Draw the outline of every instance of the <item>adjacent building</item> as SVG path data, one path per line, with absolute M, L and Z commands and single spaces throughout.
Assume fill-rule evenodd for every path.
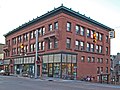
M 3 70 L 3 60 L 4 56 L 3 49 L 4 44 L 0 43 L 0 70 Z
M 36 34 L 36 30 L 38 30 L 38 53 L 39 57 L 38 68 L 38 74 L 39 76 L 41 71 L 42 72 L 42 76 L 54 77 L 68 79 L 84 79 L 88 77 L 90 77 L 93 81 L 98 82 L 109 82 L 110 76 L 110 46 L 109 31 L 113 30 L 112 29 L 112 28 L 106 26 L 92 19 L 70 9 L 62 5 L 62 6 L 58 7 L 51 11 L 26 23 L 11 31 L 4 35 L 5 36 L 5 40 L 6 42 L 4 48 L 5 53 L 4 63 L 6 70 L 8 70 L 12 73 L 17 74 L 21 74 L 23 71 L 33 75 L 34 75 L 34 71 L 35 57 L 36 40 L 35 36 Z M 25 46 L 24 47 L 23 50 L 21 49 L 21 45 Z M 93 37 L 94 32 L 96 36 L 95 38 L 94 39 Z M 93 39 L 97 40 L 93 43 Z

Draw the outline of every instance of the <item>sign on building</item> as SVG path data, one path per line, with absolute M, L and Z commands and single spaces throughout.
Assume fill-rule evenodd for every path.
M 109 37 L 110 39 L 115 38 L 115 31 L 109 31 Z

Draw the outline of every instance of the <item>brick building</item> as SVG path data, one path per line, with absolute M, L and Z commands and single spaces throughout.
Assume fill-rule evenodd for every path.
M 4 62 L 6 69 L 7 69 L 12 73 L 18 74 L 22 73 L 22 67 L 23 65 L 23 70 L 30 73 L 34 75 L 34 70 L 35 50 L 36 46 L 35 45 L 35 38 L 36 30 L 38 30 L 38 52 L 41 63 L 42 63 L 42 76 L 45 76 L 63 78 L 82 79 L 88 77 L 92 77 L 93 80 L 98 82 L 101 81 L 105 80 L 109 81 L 110 67 L 110 46 L 109 31 L 112 30 L 112 29 L 92 19 L 70 9 L 62 5 L 62 6 L 58 7 L 51 11 L 24 24 L 13 30 L 4 35 L 5 36 L 6 44 L 4 48 L 5 54 L 5 60 L 4 58 L 5 64 Z M 95 44 L 93 41 L 93 33 L 96 32 L 96 37 L 97 41 Z M 22 51 L 20 47 L 21 44 L 25 45 L 24 46 L 24 54 Z M 38 66 L 38 75 L 39 75 L 41 66 L 39 63 Z
M 4 69 L 3 68 L 3 56 L 4 58 L 3 48 L 4 44 L 0 43 L 0 70 Z

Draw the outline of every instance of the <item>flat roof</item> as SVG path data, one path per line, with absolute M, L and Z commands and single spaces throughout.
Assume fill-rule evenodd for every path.
M 53 16 L 57 15 L 61 13 L 64 13 L 74 17 L 81 20 L 96 26 L 104 29 L 109 30 L 107 31 L 113 30 L 113 29 L 107 26 L 92 19 L 91 18 L 81 14 L 80 13 L 75 11 L 70 8 L 70 9 L 62 5 L 60 7 L 56 8 L 53 9 L 55 10 L 50 11 L 43 15 L 41 15 L 41 16 L 34 19 L 26 23 L 25 23 L 13 30 L 8 32 L 9 33 L 4 34 L 5 38 L 6 37 L 12 34 L 25 28 L 36 23 L 47 19 Z

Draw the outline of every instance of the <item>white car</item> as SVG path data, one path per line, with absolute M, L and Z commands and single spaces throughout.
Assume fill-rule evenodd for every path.
M 5 70 L 1 70 L 0 73 L 1 74 L 3 75 L 5 72 Z

